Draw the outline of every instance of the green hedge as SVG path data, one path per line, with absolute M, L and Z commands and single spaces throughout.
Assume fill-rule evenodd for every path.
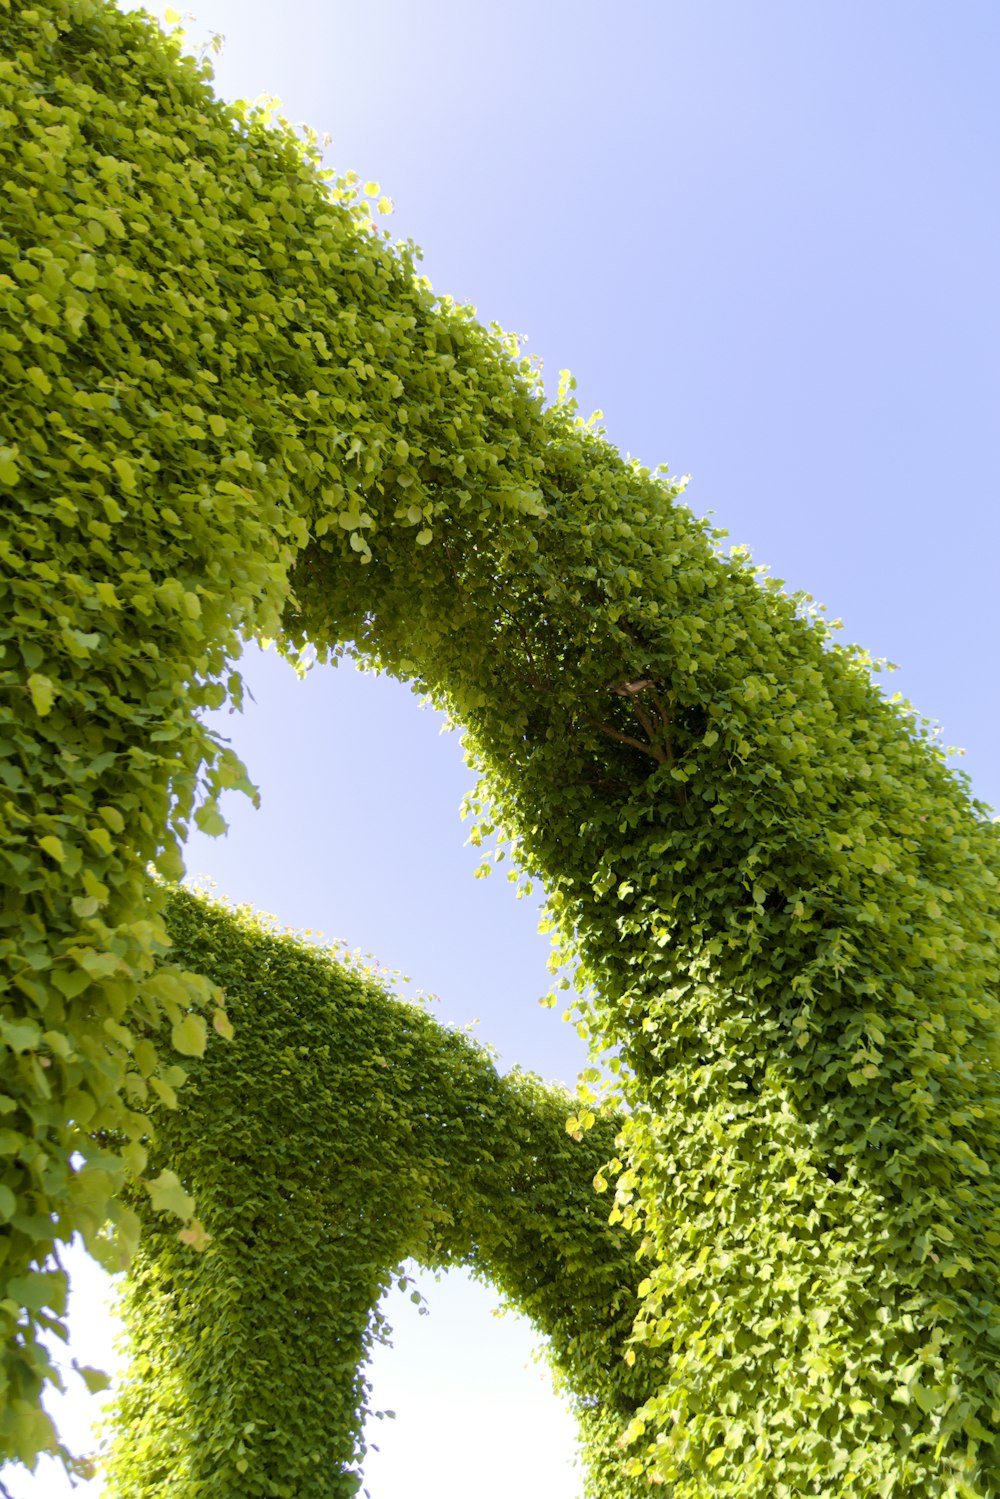
M 37 1334 L 60 1323 L 66 1287 L 53 1253 L 76 1230 L 105 1262 L 122 1263 L 135 1247 L 143 1201 L 191 1216 L 172 1166 L 147 1167 L 154 1121 L 203 1054 L 212 1014 L 226 1027 L 210 965 L 170 945 L 149 863 L 174 880 L 187 827 L 220 831 L 219 790 L 247 784 L 241 765 L 196 716 L 240 695 L 232 663 L 246 635 L 357 653 L 425 688 L 462 720 L 481 769 L 479 828 L 511 840 L 523 870 L 544 880 L 557 937 L 596 997 L 579 999 L 596 1048 L 616 1048 L 622 1117 L 611 1219 L 638 1238 L 642 1274 L 623 1366 L 649 1395 L 625 1416 L 617 1469 L 597 1463 L 597 1492 L 661 1482 L 678 1495 L 991 1495 L 1000 1490 L 997 1271 L 997 831 L 908 713 L 879 692 L 863 656 L 837 647 L 822 624 L 691 516 L 666 478 L 625 461 L 562 400 L 548 409 L 515 344 L 429 292 L 407 247 L 391 245 L 349 180 L 332 179 L 284 124 L 216 102 L 206 74 L 146 20 L 91 0 L 1 1 L 0 480 L 4 487 L 0 624 L 5 905 L 0 1140 L 2 1451 L 27 1462 L 54 1440 L 37 1403 L 50 1370 Z M 159 1229 L 142 1264 L 183 1265 L 170 1231 Z M 265 1492 L 309 1492 L 276 1461 Z M 346 1471 L 354 1426 L 329 1439 Z M 197 1134 L 197 1092 L 180 1117 Z M 141 1430 L 120 1461 L 140 1462 Z M 623 1352 L 611 1322 L 609 1368 Z
M 381 1334 L 377 1302 L 410 1256 L 435 1269 L 462 1263 L 488 1279 L 546 1335 L 553 1364 L 593 1441 L 595 1477 L 617 1451 L 612 1440 L 650 1390 L 619 1356 L 630 1330 L 639 1275 L 634 1244 L 622 1228 L 612 1228 L 591 1180 L 614 1149 L 616 1121 L 602 1121 L 575 1142 L 565 1128 L 573 1098 L 524 1074 L 500 1078 L 482 1048 L 387 993 L 375 974 L 269 928 L 249 912 L 231 912 L 178 892 L 167 908 L 175 954 L 226 988 L 236 1038 L 190 1064 L 183 1109 L 159 1112 L 149 1172 L 173 1171 L 198 1200 L 199 1224 L 179 1242 L 175 1224 L 149 1210 L 123 1298 L 133 1363 L 117 1402 L 115 1423 L 124 1436 L 109 1467 L 111 1492 L 125 1496 L 262 1496 L 351 1495 L 357 1488 L 367 1396 L 363 1367 L 373 1339 Z M 617 1493 L 616 1459 L 611 1461 L 606 1492 Z

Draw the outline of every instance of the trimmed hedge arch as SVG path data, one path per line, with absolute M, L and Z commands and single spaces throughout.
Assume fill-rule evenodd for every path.
M 109 1464 L 111 1491 L 137 1499 L 170 1490 L 179 1494 L 355 1494 L 367 1392 L 363 1370 L 381 1296 L 411 1256 L 433 1269 L 462 1263 L 488 1279 L 543 1332 L 586 1439 L 593 1480 L 607 1494 L 620 1492 L 618 1434 L 651 1389 L 645 1373 L 622 1362 L 641 1274 L 630 1235 L 612 1226 L 591 1181 L 613 1152 L 617 1123 L 608 1118 L 573 1140 L 564 1127 L 574 1099 L 523 1074 L 500 1078 L 483 1049 L 388 994 L 369 973 L 265 927 L 249 912 L 232 913 L 184 892 L 174 892 L 166 910 L 175 954 L 232 994 L 235 1040 L 190 1064 L 183 1109 L 159 1112 L 151 1173 L 161 1167 L 176 1172 L 193 1191 L 211 1240 L 201 1255 L 177 1239 L 176 1224 L 149 1211 L 124 1297 L 133 1369 L 117 1401 L 116 1424 L 125 1437 Z
M 26 1462 L 54 1439 L 37 1402 L 51 1368 L 37 1334 L 59 1324 L 66 1284 L 51 1255 L 75 1230 L 107 1261 L 128 1257 L 140 1225 L 123 1183 L 143 1183 L 152 1206 L 191 1212 L 172 1167 L 150 1176 L 151 1105 L 171 1107 L 185 1071 L 171 1053 L 201 1057 L 219 989 L 174 961 L 149 860 L 172 880 L 188 823 L 219 831 L 218 791 L 247 782 L 238 760 L 197 721 L 197 709 L 240 699 L 233 661 L 242 635 L 277 635 L 286 649 L 354 650 L 428 689 L 463 721 L 482 769 L 481 829 L 511 838 L 523 869 L 544 879 L 560 939 L 597 995 L 580 1003 L 597 1045 L 618 1048 L 622 1106 L 612 1223 L 637 1234 L 643 1271 L 624 1357 L 644 1395 L 621 1435 L 621 1456 L 594 1479 L 601 1495 L 664 1483 L 677 1495 L 992 1495 L 1000 1486 L 996 1189 L 998 1153 L 997 832 L 903 710 L 880 695 L 862 657 L 834 646 L 824 626 L 735 555 L 726 557 L 664 477 L 625 462 L 562 401 L 549 408 L 515 344 L 431 293 L 414 273 L 412 251 L 379 234 L 351 182 L 323 176 L 307 141 L 214 100 L 205 74 L 141 16 L 122 16 L 98 0 L 0 1 L 4 198 L 0 322 L 0 481 L 4 486 L 2 674 L 5 887 L 2 1132 L 2 1451 Z M 261 1472 L 257 1493 L 281 1493 L 287 1476 Z

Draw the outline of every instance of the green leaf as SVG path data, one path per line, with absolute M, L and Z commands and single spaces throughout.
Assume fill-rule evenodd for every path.
M 18 476 L 17 458 L 19 453 L 16 447 L 0 447 L 0 483 L 11 488 L 17 482 Z
M 29 676 L 27 683 L 28 690 L 35 710 L 39 717 L 43 717 L 50 713 L 55 693 L 55 686 L 51 679 L 43 675 L 34 673 Z
M 46 1306 L 61 1316 L 65 1311 L 68 1286 L 66 1274 L 61 1271 L 46 1272 L 36 1271 L 23 1276 L 12 1278 L 8 1283 L 8 1293 L 19 1305 L 32 1312 L 39 1312 Z
M 72 1363 L 73 1370 L 82 1378 L 87 1389 L 90 1394 L 97 1394 L 109 1388 L 112 1382 L 111 1376 L 105 1372 L 93 1367 L 81 1365 L 74 1359 Z
M 92 843 L 104 854 L 111 855 L 114 850 L 114 846 L 106 827 L 101 826 L 87 828 L 87 834 Z
M 43 395 L 47 395 L 51 394 L 51 383 L 45 372 L 39 366 L 30 366 L 25 372 L 28 379 Z
M 174 1048 L 184 1055 L 199 1057 L 204 1055 L 207 1039 L 207 1025 L 203 1016 L 192 1013 L 173 1026 L 171 1035 Z
M 214 804 L 210 802 L 198 807 L 195 812 L 194 819 L 199 829 L 208 836 L 215 837 L 224 835 L 228 830 L 228 825 Z
M 156 1179 L 145 1183 L 154 1211 L 168 1213 L 186 1222 L 192 1217 L 194 1210 L 194 1199 L 183 1188 L 178 1177 L 173 1171 L 163 1170 Z
M 134 1176 L 138 1177 L 146 1167 L 148 1155 L 146 1148 L 138 1141 L 132 1141 L 121 1148 L 121 1157 L 129 1172 Z
M 149 1084 L 156 1093 L 165 1107 L 175 1111 L 178 1107 L 178 1099 L 175 1089 L 163 1079 L 158 1076 L 154 1075 L 149 1078 Z
M 185 868 L 180 848 L 176 842 L 171 840 L 157 853 L 154 861 L 156 869 L 165 880 L 175 883 L 181 881 L 185 873 Z
M 124 489 L 131 491 L 136 488 L 136 478 L 134 466 L 128 459 L 122 456 L 116 456 L 112 461 L 112 465 Z
M 0 1020 L 0 1035 L 8 1047 L 18 1054 L 37 1049 L 41 1041 L 41 1032 L 39 1026 L 32 1020 L 17 1021 L 4 1018 Z
M 914 1400 L 921 1410 L 928 1414 L 940 1408 L 944 1403 L 947 1397 L 947 1390 L 937 1386 L 929 1387 L 916 1383 L 911 1387 Z

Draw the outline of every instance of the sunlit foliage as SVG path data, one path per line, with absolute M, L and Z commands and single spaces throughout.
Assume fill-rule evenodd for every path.
M 461 1264 L 487 1278 L 546 1335 L 550 1358 L 592 1441 L 615 1493 L 618 1431 L 650 1389 L 619 1355 L 630 1330 L 640 1272 L 630 1235 L 612 1225 L 591 1181 L 613 1150 L 617 1121 L 602 1120 L 575 1141 L 565 1129 L 573 1098 L 521 1073 L 499 1078 L 486 1052 L 418 1007 L 393 998 L 372 968 L 283 934 L 248 911 L 234 913 L 177 892 L 166 913 L 176 955 L 226 988 L 235 1037 L 190 1063 L 182 1109 L 159 1112 L 148 1175 L 173 1173 L 196 1195 L 199 1218 L 187 1232 L 149 1209 L 123 1300 L 132 1346 L 131 1371 L 117 1400 L 116 1424 L 127 1434 L 110 1463 L 111 1491 L 125 1495 L 162 1494 L 167 1476 L 177 1494 L 350 1495 L 356 1491 L 368 1392 L 362 1369 L 372 1342 L 383 1330 L 376 1308 L 385 1289 L 406 1279 L 400 1264 L 411 1257 L 434 1269 Z
M 355 182 L 322 173 L 313 146 L 264 113 L 215 101 L 205 71 L 149 22 L 92 0 L 1 1 L 0 480 L 4 487 L 0 616 L 4 875 L 0 1216 L 3 1451 L 25 1462 L 55 1441 L 38 1401 L 51 1368 L 37 1335 L 60 1326 L 66 1288 L 55 1250 L 77 1230 L 105 1263 L 122 1264 L 134 1250 L 142 1208 L 175 1212 L 199 1238 L 186 1185 L 161 1153 L 149 1171 L 154 1112 L 181 1105 L 177 1150 L 197 1152 L 199 1091 L 177 1094 L 189 1067 L 225 1087 L 223 994 L 206 953 L 171 948 L 149 863 L 174 880 L 190 822 L 220 832 L 219 791 L 247 784 L 241 764 L 199 721 L 198 710 L 240 700 L 233 663 L 243 636 L 275 636 L 286 650 L 353 651 L 427 690 L 462 722 L 480 770 L 479 833 L 509 838 L 524 875 L 543 880 L 561 949 L 579 963 L 581 1021 L 619 1067 L 620 1142 L 607 1172 L 612 1224 L 636 1236 L 641 1277 L 626 1337 L 612 1318 L 606 1351 L 648 1389 L 636 1408 L 615 1413 L 622 1444 L 614 1463 L 594 1462 L 595 1493 L 662 1483 L 677 1495 L 992 1495 L 999 1487 L 997 832 L 909 713 L 880 693 L 861 654 L 836 647 L 822 621 L 689 514 L 668 479 L 624 460 L 562 400 L 549 408 L 516 343 L 428 289 L 407 246 L 392 245 Z M 327 1424 L 306 1443 L 351 1471 L 359 1379 L 329 1351 Z M 270 1469 L 198 1480 L 198 1495 L 331 1493 L 328 1470 L 283 1472 L 280 1440 Z M 210 1274 L 174 1226 L 150 1232 L 139 1277 Z M 326 1284 L 362 1352 L 361 1305 L 390 1267 L 390 1246 L 363 1292 Z M 163 1469 L 124 1481 L 123 1495 L 184 1491 L 181 1477 Z M 117 1471 L 137 1475 L 150 1452 L 137 1414 Z M 171 1411 L 191 1450 L 200 1416 L 195 1400 Z M 586 1097 L 574 1107 L 572 1134 L 605 1127 Z M 287 1341 L 258 1388 L 288 1379 Z M 218 1243 L 230 1233 L 205 1181 Z

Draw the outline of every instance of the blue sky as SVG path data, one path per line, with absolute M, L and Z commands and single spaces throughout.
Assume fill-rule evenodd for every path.
M 997 73 L 1000 14 L 991 0 L 944 6 L 924 0 L 623 0 L 615 9 L 586 0 L 510 0 L 503 8 L 442 0 L 203 0 L 188 27 L 193 42 L 224 32 L 217 87 L 227 98 L 278 94 L 287 114 L 333 136 L 330 163 L 378 181 L 397 205 L 389 226 L 422 244 L 430 280 L 528 339 L 554 391 L 560 367 L 572 368 L 584 412 L 601 407 L 609 435 L 623 450 L 694 477 L 687 497 L 794 588 L 808 588 L 853 639 L 902 666 L 892 682 L 961 747 L 978 795 L 999 805 L 997 666 L 998 482 Z M 224 724 L 264 793 L 261 813 L 233 803 L 227 840 L 193 839 L 188 868 L 289 923 L 343 937 L 440 996 L 437 1014 L 460 1024 L 474 1019 L 503 1060 L 571 1081 L 582 1056 L 575 1033 L 535 1002 L 548 983 L 533 903 L 516 901 L 501 876 L 477 882 L 456 809 L 469 780 L 458 743 L 403 688 L 339 668 L 298 683 L 278 661 L 248 663 L 256 705 Z M 398 1340 L 376 1369 L 376 1399 L 400 1412 L 368 1470 L 372 1499 L 454 1499 L 519 1491 L 524 1499 L 575 1499 L 579 1480 L 565 1464 L 572 1436 L 535 1370 L 524 1371 L 531 1333 L 488 1316 L 488 1294 L 452 1280 L 427 1287 L 431 1317 L 392 1309 Z M 16 1497 L 56 1494 L 55 1479 L 5 1478 Z

